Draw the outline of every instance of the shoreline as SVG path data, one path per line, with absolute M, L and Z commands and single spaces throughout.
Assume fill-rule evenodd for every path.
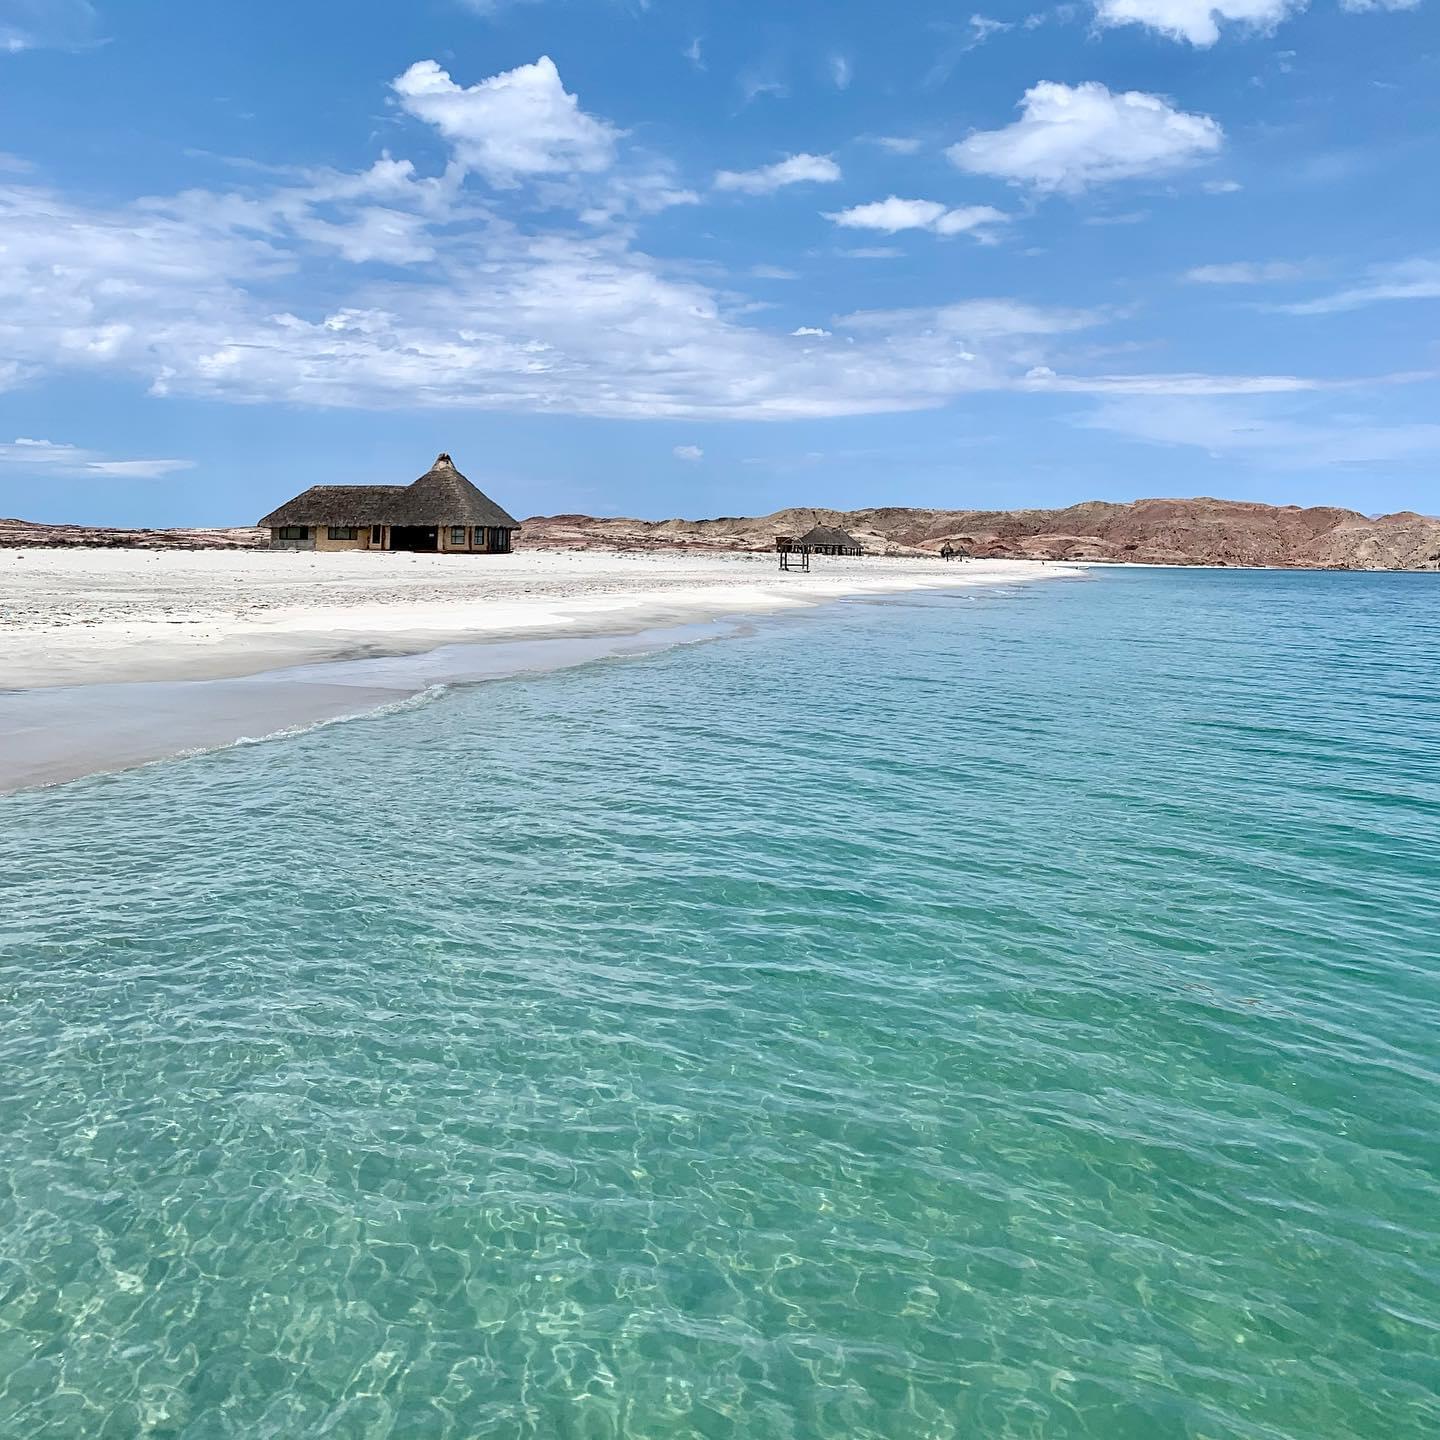
M 420 602 L 365 600 L 290 610 L 267 622 L 225 614 L 204 616 L 205 634 L 177 639 L 163 629 L 175 622 L 163 616 L 98 625 L 62 600 L 51 625 L 0 628 L 0 794 L 36 789 L 299 732 L 434 698 L 454 686 L 552 671 L 604 659 L 628 658 L 732 634 L 748 619 L 855 599 L 992 589 L 1084 575 L 1083 568 L 1003 562 L 942 563 L 865 574 L 865 562 L 849 562 L 856 573 L 788 578 L 753 563 L 716 575 L 709 557 L 695 565 L 667 568 L 668 587 L 634 576 L 628 588 L 607 571 L 603 586 L 573 587 L 595 564 L 562 567 L 557 588 L 520 575 L 538 593 L 511 595 L 476 615 L 476 596 L 437 598 L 428 585 Z M 461 578 L 497 588 L 495 573 Z M 46 684 L 15 685 L 20 675 L 42 677 Z
M 809 575 L 779 571 L 773 556 L 632 555 L 615 552 L 521 552 L 498 558 L 257 552 L 66 551 L 38 552 L 0 549 L 0 692 L 107 683 L 235 678 L 314 663 L 421 653 L 446 644 L 628 633 L 738 614 L 772 613 L 858 595 L 1016 583 L 1084 574 L 1082 567 L 1006 561 L 822 560 Z
M 219 679 L 133 681 L 0 692 L 0 797 L 301 734 L 319 728 L 427 703 L 457 687 L 551 672 L 603 660 L 633 658 L 684 644 L 723 638 L 706 624 L 625 634 L 464 643 L 408 654 L 321 662 Z

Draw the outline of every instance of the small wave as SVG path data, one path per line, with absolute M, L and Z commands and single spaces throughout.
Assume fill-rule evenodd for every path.
M 338 715 L 286 726 L 254 736 L 240 736 L 226 742 L 190 747 L 146 763 L 163 764 L 170 760 L 192 758 L 242 747 L 254 746 L 298 737 L 333 726 L 421 709 L 443 697 L 455 687 L 448 683 L 436 683 L 395 700 L 365 707 Z

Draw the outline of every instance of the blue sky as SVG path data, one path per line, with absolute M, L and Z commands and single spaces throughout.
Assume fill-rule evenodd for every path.
M 1035 7 L 823 0 L 361 0 L 205 5 L 167 0 L 0 0 L 0 515 L 130 524 L 245 523 L 308 483 L 395 483 L 415 477 L 441 448 L 516 513 L 743 514 L 791 504 L 1011 506 L 1194 493 L 1381 511 L 1440 510 L 1440 183 L 1440 9 L 1426 0 L 1103 0 Z

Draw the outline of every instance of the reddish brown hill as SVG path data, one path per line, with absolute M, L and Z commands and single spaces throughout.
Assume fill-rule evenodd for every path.
M 1373 518 L 1335 507 L 1277 507 L 1256 503 L 1199 498 L 1142 500 L 1128 503 L 1086 502 L 1058 510 L 987 511 L 890 508 L 844 511 L 808 508 L 781 510 L 765 517 L 651 521 L 564 515 L 527 519 L 521 541 L 528 547 L 730 550 L 770 549 L 777 535 L 798 535 L 817 523 L 849 529 L 871 553 L 932 554 L 949 542 L 982 557 L 1116 560 L 1147 563 L 1383 569 L 1440 569 L 1440 519 L 1407 512 Z
M 1004 511 L 950 510 L 892 507 L 846 511 L 795 507 L 761 517 L 653 521 L 573 515 L 540 516 L 526 520 L 518 543 L 525 548 L 752 551 L 773 549 L 776 535 L 799 535 L 816 524 L 837 525 L 851 531 L 872 554 L 932 555 L 948 542 L 981 557 L 1114 560 L 1144 563 L 1375 569 L 1440 569 L 1440 519 L 1410 512 L 1374 517 L 1335 507 L 1277 507 L 1256 503 L 1200 498 L 1143 500 L 1127 503 L 1092 501 L 1065 508 Z M 249 548 L 266 544 L 265 532 L 253 529 L 125 530 L 0 520 L 0 546 L 117 546 L 151 548 Z

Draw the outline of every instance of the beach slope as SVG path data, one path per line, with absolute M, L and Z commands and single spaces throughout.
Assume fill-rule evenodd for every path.
M 322 661 L 421 652 L 446 643 L 630 633 L 728 615 L 768 613 L 853 596 L 921 589 L 957 589 L 1079 574 L 1078 570 L 1027 562 L 817 558 L 810 574 L 780 572 L 772 555 L 527 551 L 501 557 L 255 551 L 37 550 L 0 550 L 0 690 L 129 681 L 218 679 Z

